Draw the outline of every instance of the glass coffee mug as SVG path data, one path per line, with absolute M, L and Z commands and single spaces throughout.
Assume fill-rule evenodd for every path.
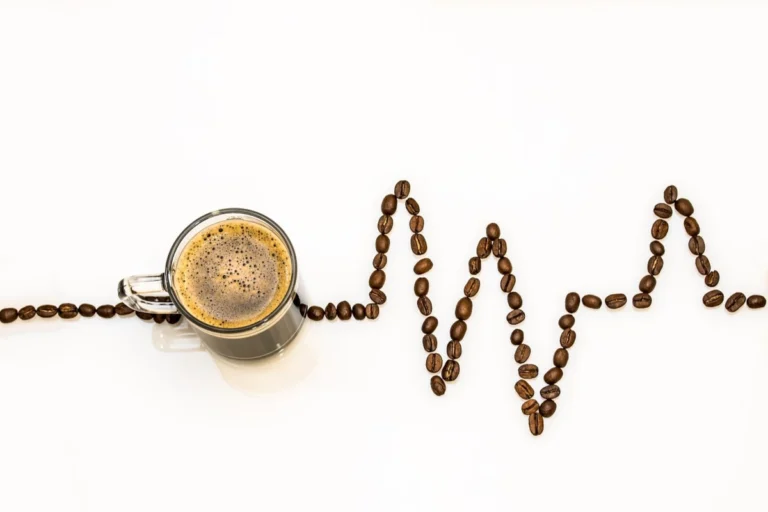
M 243 209 L 232 208 L 214 211 L 199 218 L 183 230 L 171 247 L 163 274 L 131 276 L 121 280 L 118 286 L 118 295 L 123 302 L 136 311 L 152 314 L 181 314 L 190 324 L 210 349 L 223 356 L 238 359 L 255 359 L 275 353 L 288 344 L 297 334 L 307 314 L 301 307 L 297 261 L 294 249 L 287 235 L 274 221 L 259 213 Z M 285 294 L 274 309 L 263 318 L 249 325 L 229 328 L 207 324 L 185 308 L 175 284 L 175 275 L 181 253 L 198 233 L 211 226 L 226 221 L 255 223 L 282 241 L 290 257 L 291 277 Z

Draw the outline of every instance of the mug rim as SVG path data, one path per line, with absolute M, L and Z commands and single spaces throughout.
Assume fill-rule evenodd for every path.
M 298 279 L 297 257 L 293 246 L 288 236 L 278 224 L 266 215 L 252 210 L 241 208 L 226 208 L 212 211 L 198 218 L 188 225 L 178 236 L 171 247 L 166 262 L 163 280 L 163 284 L 172 301 L 180 313 L 187 319 L 199 327 L 208 331 L 219 334 L 235 334 L 250 331 L 265 326 L 282 315 L 291 301 Z M 288 289 L 278 305 L 265 317 L 249 325 L 233 328 L 224 328 L 211 325 L 199 320 L 186 309 L 176 293 L 171 278 L 173 267 L 174 257 L 179 250 L 183 250 L 181 243 L 188 234 L 201 224 L 215 217 L 229 214 L 238 214 L 253 217 L 263 222 L 280 237 L 287 248 L 290 256 L 292 274 Z

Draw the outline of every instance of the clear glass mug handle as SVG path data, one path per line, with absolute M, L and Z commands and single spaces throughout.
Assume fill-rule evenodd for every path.
M 121 301 L 136 311 L 153 314 L 174 314 L 178 312 L 176 306 L 170 299 L 170 297 L 164 286 L 164 274 L 158 274 L 156 275 L 140 275 L 132 276 L 122 279 L 118 286 L 118 294 Z

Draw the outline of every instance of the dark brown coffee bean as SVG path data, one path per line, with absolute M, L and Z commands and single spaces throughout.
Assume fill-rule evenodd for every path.
M 489 223 L 486 229 L 486 234 L 489 239 L 494 240 L 498 239 L 500 236 L 500 229 L 497 223 Z
M 428 258 L 421 258 L 414 266 L 414 272 L 418 275 L 422 275 L 426 273 L 432 269 L 433 265 L 432 261 Z
M 467 331 L 467 325 L 464 321 L 460 320 L 456 320 L 451 326 L 450 331 L 450 336 L 452 340 L 460 341 L 464 339 Z
M 336 306 L 332 303 L 328 303 L 325 308 L 325 318 L 329 320 L 333 320 L 336 319 L 337 315 L 337 311 Z M 372 290 L 371 295 L 373 292 Z M 378 292 L 381 293 L 383 292 Z
M 556 409 L 556 403 L 552 400 L 545 400 L 541 405 L 540 410 L 540 414 L 545 418 L 549 418 L 555 413 Z
M 359 303 L 356 303 L 352 308 L 352 313 L 353 317 L 357 320 L 362 320 L 366 318 L 366 313 L 365 306 Z
M 426 240 L 422 234 L 418 233 L 411 236 L 410 244 L 413 253 L 417 255 L 422 255 L 426 253 L 427 249 L 427 244 Z
M 678 198 L 678 188 L 673 185 L 666 187 L 664 194 L 664 199 L 666 203 L 671 204 L 675 203 Z
M 575 317 L 570 314 L 566 314 L 561 316 L 558 323 L 561 329 L 568 329 L 572 328 L 575 324 Z
M 683 198 L 679 198 L 675 203 L 675 209 L 682 215 L 686 217 L 690 216 L 694 213 L 694 209 L 690 201 Z
M 423 347 L 425 351 L 430 352 L 434 352 L 437 348 L 437 339 L 433 334 L 428 334 L 423 336 L 422 341 Z
M 324 309 L 318 306 L 312 306 L 308 308 L 307 315 L 308 318 L 314 321 L 318 321 L 323 319 L 325 315 Z
M 390 247 L 390 240 L 388 236 L 383 234 L 379 234 L 376 239 L 375 246 L 377 253 L 387 253 Z
M 436 375 L 431 378 L 430 383 L 431 388 L 434 394 L 438 396 L 442 396 L 446 390 L 446 386 L 444 381 L 438 376 Z
M 746 302 L 746 297 L 742 292 L 737 292 L 730 296 L 727 300 L 725 304 L 725 308 L 730 312 L 735 312 L 739 310 Z
M 656 276 L 660 274 L 664 264 L 663 260 L 661 256 L 652 256 L 648 262 L 647 269 L 649 274 Z
M 376 254 L 373 260 L 373 266 L 374 268 L 379 270 L 385 268 L 388 261 L 387 256 L 388 255 L 379 253 L 380 254 Z
M 85 303 L 86 304 L 81 304 L 78 309 L 79 312 L 81 316 L 86 317 L 92 317 L 96 314 L 96 309 L 93 305 Z
M 651 242 L 650 247 L 651 252 L 653 255 L 662 256 L 665 254 L 665 248 L 663 244 L 660 242 L 655 240 Z
M 545 399 L 554 399 L 560 396 L 561 391 L 558 385 L 549 385 L 541 388 L 540 395 Z
M 705 284 L 710 287 L 714 287 L 718 285 L 720 279 L 720 275 L 718 271 L 711 271 L 705 278 Z
M 410 183 L 405 180 L 401 180 L 396 183 L 394 190 L 394 195 L 399 199 L 403 199 L 407 198 L 410 193 Z
M 520 397 L 525 400 L 530 399 L 534 396 L 535 392 L 529 383 L 524 380 L 518 380 L 514 386 L 515 390 Z
M 673 213 L 672 207 L 667 204 L 663 203 L 658 203 L 654 208 L 654 212 L 656 216 L 663 219 L 667 219 L 671 217 Z
M 389 216 L 393 215 L 396 211 L 397 207 L 397 199 L 393 194 L 388 194 L 383 198 L 381 206 L 381 210 L 384 215 L 389 215 Z
M 512 309 L 520 309 L 523 304 L 523 300 L 519 293 L 515 292 L 512 292 L 507 295 L 508 306 Z
M 385 293 L 380 290 L 374 289 L 369 292 L 369 297 L 371 300 L 373 302 L 380 305 L 385 303 L 387 298 Z M 328 310 L 326 307 L 326 316 L 329 320 L 333 318 L 328 317 Z
M 5 308 L 0 311 L 0 323 L 6 324 L 10 323 L 14 321 L 18 318 L 18 311 L 14 308 Z
M 657 240 L 664 239 L 668 233 L 669 227 L 667 221 L 661 219 L 657 219 L 652 226 L 651 233 L 652 237 Z
M 174 324 L 178 323 L 181 319 L 181 315 L 179 314 L 169 314 L 167 317 L 167 322 L 170 324 Z
M 337 313 L 339 320 L 346 321 L 350 319 L 352 315 L 352 310 L 350 305 L 348 301 L 343 301 L 337 304 Z
M 455 340 L 453 340 L 448 343 L 447 348 L 447 354 L 449 358 L 454 359 L 460 359 L 462 352 L 462 346 L 460 342 Z
M 122 302 L 115 305 L 115 311 L 117 315 L 122 316 L 126 316 L 131 314 L 135 311 Z
M 703 302 L 706 307 L 716 307 L 721 305 L 724 301 L 724 295 L 721 291 L 717 290 L 713 290 L 706 293 L 703 297 Z
M 486 237 L 482 237 L 479 241 L 477 245 L 476 252 L 477 256 L 481 258 L 487 258 L 491 253 L 493 242 Z
M 566 366 L 569 359 L 569 354 L 567 350 L 563 348 L 558 348 L 555 352 L 553 356 L 553 364 L 557 367 L 562 368 Z
M 393 218 L 388 215 L 382 215 L 379 220 L 377 226 L 380 233 L 385 235 L 391 232 L 393 225 Z
M 75 318 L 78 314 L 77 305 L 70 303 L 63 303 L 58 308 L 58 313 L 60 318 L 66 319 L 70 319 Z
M 510 340 L 513 345 L 517 345 L 521 344 L 524 340 L 524 331 L 520 329 L 516 329 L 511 333 Z
M 747 306 L 752 309 L 757 309 L 766 307 L 766 298 L 761 295 L 751 295 L 747 300 Z
M 602 304 L 602 300 L 599 296 L 588 294 L 590 295 L 586 295 L 582 298 L 582 302 L 585 307 L 592 309 L 597 309 L 601 308 Z
M 300 304 L 300 313 L 302 317 L 306 317 L 308 308 L 309 307 L 305 304 Z
M 698 236 L 700 233 L 700 227 L 698 223 L 695 218 L 691 217 L 687 217 L 684 221 L 684 227 L 687 233 L 692 237 Z
M 522 404 L 521 409 L 524 415 L 530 415 L 538 411 L 539 407 L 538 401 L 534 399 L 530 399 Z
M 563 348 L 571 348 L 575 342 L 576 338 L 576 332 L 571 329 L 565 329 L 561 334 L 560 339 L 560 343 Z
M 423 296 L 428 294 L 429 290 L 429 283 L 428 279 L 424 277 L 419 277 L 421 278 L 417 278 L 414 284 L 414 293 L 418 296 Z
M 706 255 L 701 255 L 696 258 L 696 267 L 699 273 L 705 276 L 710 273 L 711 269 L 711 265 L 709 260 Z
M 652 303 L 652 299 L 650 295 L 645 293 L 638 293 L 633 298 L 633 303 L 634 307 L 640 309 L 644 309 L 650 307 Z
M 423 217 L 416 215 L 417 216 L 412 216 L 409 222 L 409 226 L 412 232 L 416 234 L 420 233 L 423 231 L 425 223 Z
M 691 253 L 695 255 L 700 255 L 704 254 L 706 246 L 704 239 L 700 236 L 694 236 L 689 239 L 688 247 Z
M 512 292 L 515 286 L 516 282 L 516 277 L 512 274 L 507 274 L 502 277 L 500 283 L 501 290 L 506 293 Z
M 431 300 L 427 296 L 423 296 L 418 298 L 417 303 L 417 307 L 419 311 L 422 315 L 427 316 L 431 315 L 433 308 Z
M 480 272 L 481 268 L 481 258 L 477 257 L 470 258 L 468 263 L 469 273 L 472 275 L 476 275 Z
M 473 306 L 472 301 L 466 297 L 462 297 L 457 303 L 455 310 L 455 315 L 457 319 L 462 320 L 466 320 L 471 317 Z
M 459 375 L 460 371 L 460 366 L 457 360 L 448 359 L 443 367 L 442 372 L 442 378 L 446 381 L 453 381 L 457 379 Z
M 57 307 L 53 305 L 42 305 L 37 308 L 37 313 L 39 317 L 46 318 L 50 318 L 57 315 L 58 311 Z
M 616 309 L 623 308 L 627 303 L 627 296 L 622 293 L 613 293 L 605 298 L 605 305 L 608 306 L 608 309 Z
M 526 362 L 529 358 L 531 353 L 531 348 L 526 344 L 522 344 L 517 347 L 515 353 L 514 358 L 517 363 L 522 364 Z
M 164 314 L 154 314 L 153 317 L 154 322 L 157 324 L 161 324 L 166 321 L 166 315 Z
M 521 378 L 526 379 L 532 379 L 538 377 L 538 366 L 531 364 L 524 364 L 518 367 L 518 373 Z
M 537 411 L 529 416 L 529 429 L 531 433 L 535 436 L 542 435 L 544 428 L 544 424 L 542 415 Z
M 146 313 L 137 311 L 136 316 L 142 320 L 152 320 L 154 315 L 150 313 Z
M 511 261 L 507 257 L 502 257 L 498 259 L 497 267 L 498 271 L 502 274 L 507 274 L 511 273 L 513 269 Z
M 566 295 L 565 300 L 565 310 L 569 313 L 575 313 L 578 311 L 580 304 L 580 297 L 578 293 L 574 292 L 571 292 Z
M 24 320 L 28 320 L 36 316 L 36 310 L 34 306 L 29 305 L 22 308 L 18 311 L 18 315 L 19 319 Z
M 371 275 L 369 279 L 369 284 L 370 288 L 375 289 L 380 289 L 384 286 L 386 279 L 386 273 L 382 270 L 374 270 Z
M 431 373 L 437 373 L 442 368 L 443 362 L 441 355 L 438 353 L 434 352 L 427 355 L 426 361 L 426 366 L 427 370 Z
M 415 199 L 409 197 L 406 201 L 406 210 L 412 215 L 418 215 L 420 212 L 420 207 L 418 203 Z
M 425 334 L 432 334 L 436 329 L 438 325 L 438 319 L 432 316 L 428 316 L 423 322 L 422 327 L 422 332 Z
M 476 296 L 479 291 L 480 287 L 480 280 L 474 277 L 471 277 L 467 282 L 464 288 L 464 293 L 466 297 L 472 297 Z
M 493 242 L 492 253 L 497 257 L 504 257 L 507 252 L 507 243 L 505 239 L 499 238 Z
M 654 290 L 656 285 L 656 278 L 650 275 L 645 275 L 641 280 L 639 284 L 639 290 L 644 293 L 650 293 Z
M 508 323 L 511 325 L 517 325 L 521 323 L 525 320 L 525 314 L 523 310 L 519 309 L 518 310 L 514 310 L 509 313 L 506 318 Z
M 545 373 L 544 377 L 544 381 L 548 384 L 552 385 L 557 383 L 562 378 L 563 374 L 563 370 L 558 367 L 553 367 Z

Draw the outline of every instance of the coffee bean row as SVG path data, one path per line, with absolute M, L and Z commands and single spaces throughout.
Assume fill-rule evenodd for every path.
M 42 305 L 36 308 L 30 305 L 19 309 L 7 308 L 0 310 L 0 323 L 8 324 L 18 319 L 24 321 L 30 320 L 35 317 L 50 318 L 57 316 L 64 319 L 71 319 L 78 316 L 89 317 L 98 316 L 102 318 L 111 318 L 115 316 L 129 316 L 135 311 L 122 302 L 116 305 L 104 305 L 97 307 L 87 303 L 77 306 L 71 303 L 64 303 L 58 306 L 52 305 Z M 153 320 L 157 323 L 167 322 L 173 324 L 177 323 L 182 317 L 177 314 L 151 314 L 136 312 L 137 317 L 146 320 Z

